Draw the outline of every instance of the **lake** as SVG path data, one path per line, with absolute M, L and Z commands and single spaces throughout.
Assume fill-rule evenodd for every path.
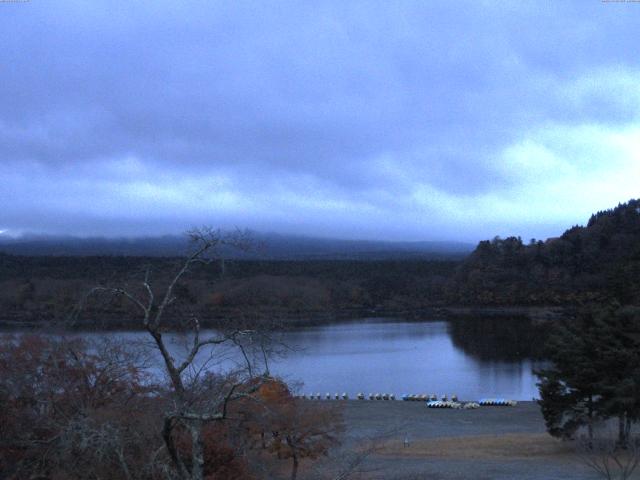
M 476 319 L 467 323 L 453 323 L 445 321 L 409 322 L 390 319 L 364 319 L 357 321 L 303 328 L 281 333 L 279 340 L 292 348 L 286 355 L 270 360 L 270 372 L 290 382 L 303 382 L 298 391 L 305 394 L 346 392 L 353 396 L 358 392 L 369 393 L 394 393 L 397 397 L 405 393 L 456 394 L 463 400 L 476 400 L 483 397 L 504 397 L 519 400 L 529 400 L 538 396 L 533 368 L 539 366 L 529 349 L 535 342 L 529 326 L 508 320 L 488 322 Z M 91 337 L 107 336 L 124 342 L 145 341 L 149 336 L 143 332 L 109 332 L 85 334 Z M 223 350 L 220 355 L 208 360 L 211 369 L 228 369 L 239 360 L 238 356 Z M 179 336 L 175 335 L 171 344 L 173 354 L 180 357 Z M 204 363 L 204 358 L 200 356 L 199 363 Z
M 495 396 L 526 400 L 537 397 L 536 378 L 531 371 L 538 364 L 529 358 L 492 359 L 466 352 L 453 338 L 451 325 L 444 321 L 421 322 L 377 321 L 366 321 L 317 327 L 286 333 L 286 341 L 302 349 L 274 363 L 271 371 L 291 380 L 300 380 L 304 382 L 302 393 L 321 392 L 376 393 L 393 393 L 398 396 L 404 393 L 456 394 L 462 399 L 476 399 Z

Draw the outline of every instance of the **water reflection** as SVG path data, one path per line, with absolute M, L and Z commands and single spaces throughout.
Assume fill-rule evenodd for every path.
M 482 360 L 501 360 L 538 359 L 542 358 L 544 345 L 548 329 L 525 318 L 501 318 L 497 319 L 460 318 L 449 321 L 449 332 L 455 346 L 463 350 L 468 354 Z
M 460 325 L 453 328 L 445 321 L 419 323 L 369 321 L 312 328 L 289 333 L 287 341 L 299 346 L 300 350 L 275 363 L 272 370 L 290 380 L 304 380 L 304 392 L 361 391 L 367 393 L 372 392 L 457 394 L 461 397 L 471 399 L 486 396 L 501 396 L 529 400 L 537 395 L 536 380 L 532 373 L 533 360 L 526 358 L 518 358 L 513 354 L 488 360 L 488 355 L 475 355 L 476 349 L 467 354 L 463 346 L 473 343 L 456 341 L 462 329 Z M 522 335 L 530 334 L 525 328 Z M 510 339 L 517 333 L 513 329 Z M 499 342 L 501 337 L 497 337 L 493 342 Z

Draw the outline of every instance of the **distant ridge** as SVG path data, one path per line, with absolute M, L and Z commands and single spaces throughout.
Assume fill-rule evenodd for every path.
M 270 233 L 253 233 L 252 235 L 257 247 L 246 253 L 228 249 L 222 253 L 225 257 L 234 258 L 286 260 L 341 260 L 420 259 L 448 259 L 464 257 L 473 251 L 474 245 L 469 243 L 436 241 L 401 242 L 383 241 L 330 239 Z M 63 256 L 94 256 L 98 255 L 121 256 L 143 256 L 164 257 L 179 256 L 188 251 L 189 245 L 186 237 L 175 235 L 152 237 L 122 238 L 85 238 L 66 236 L 26 235 L 18 238 L 4 237 L 0 236 L 0 252 L 15 255 L 40 256 L 48 255 Z

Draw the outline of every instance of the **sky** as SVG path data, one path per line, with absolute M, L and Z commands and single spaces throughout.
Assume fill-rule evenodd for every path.
M 30 233 L 119 236 L 174 234 L 199 225 L 352 239 L 476 241 L 498 235 L 547 238 L 588 220 L 591 213 L 640 196 L 640 3 L 593 0 L 531 1 L 272 1 L 55 1 L 0 2 L 0 236 Z

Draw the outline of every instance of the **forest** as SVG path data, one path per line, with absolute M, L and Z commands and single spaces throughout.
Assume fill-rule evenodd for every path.
M 222 318 L 234 317 L 279 319 L 304 323 L 323 321 L 327 319 L 382 315 L 402 315 L 409 318 L 420 318 L 433 314 L 434 309 L 461 306 L 488 308 L 520 306 L 552 306 L 570 309 L 586 303 L 614 299 L 623 304 L 637 304 L 640 300 L 640 200 L 632 200 L 611 209 L 593 213 L 586 226 L 573 226 L 556 238 L 525 242 L 519 237 L 496 238 L 480 242 L 472 253 L 461 260 L 455 257 L 440 259 L 397 258 L 382 260 L 286 260 L 226 259 L 195 267 L 189 276 L 177 286 L 176 294 L 206 321 L 212 324 Z M 182 260 L 178 257 L 104 256 L 23 256 L 0 253 L 0 322 L 5 325 L 22 325 L 50 321 L 67 321 L 85 292 L 91 287 L 134 281 L 149 270 L 158 284 L 166 283 L 169 274 Z M 102 326 L 122 326 L 132 306 L 114 299 L 107 309 L 100 305 L 89 306 L 83 322 L 100 322 Z
M 542 241 L 533 239 L 526 245 L 520 237 L 498 238 L 480 242 L 474 252 L 460 264 L 448 285 L 447 300 L 452 303 L 465 303 L 481 305 L 575 305 L 614 298 L 624 304 L 640 302 L 640 200 L 636 199 L 592 215 L 586 226 L 575 226 L 567 230 L 559 237 Z

